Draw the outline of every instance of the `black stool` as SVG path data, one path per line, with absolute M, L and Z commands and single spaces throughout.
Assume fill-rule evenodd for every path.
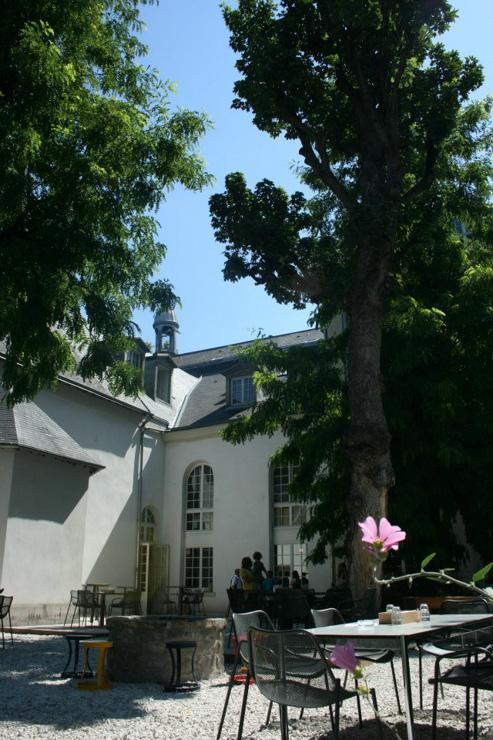
M 63 635 L 68 643 L 68 656 L 66 664 L 61 673 L 61 678 L 68 678 L 93 676 L 89 666 L 89 670 L 79 671 L 78 667 L 79 659 L 79 645 L 80 641 L 90 639 L 94 636 L 93 633 L 67 632 Z M 69 670 L 70 663 L 72 659 L 72 655 L 74 656 L 73 663 L 73 669 Z
M 198 690 L 200 687 L 194 672 L 194 661 L 197 645 L 196 641 L 185 641 L 174 640 L 170 641 L 166 641 L 165 645 L 170 654 L 172 665 L 172 673 L 170 683 L 165 687 L 165 691 L 172 692 L 182 692 Z M 181 649 L 193 649 L 191 664 L 191 672 L 193 680 L 182 682 L 181 677 Z

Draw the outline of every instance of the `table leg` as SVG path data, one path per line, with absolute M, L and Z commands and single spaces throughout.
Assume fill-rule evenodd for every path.
M 100 610 L 99 625 L 104 628 L 105 614 L 105 599 L 106 595 L 103 591 L 100 594 Z
M 410 675 L 408 649 L 408 644 L 407 640 L 404 636 L 400 636 L 400 644 L 402 667 L 404 690 L 405 714 L 406 719 L 407 735 L 408 740 L 414 740 L 413 721 L 413 710 L 412 693 Z

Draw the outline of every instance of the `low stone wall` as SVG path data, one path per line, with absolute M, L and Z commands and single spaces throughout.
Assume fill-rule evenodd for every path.
M 224 672 L 224 639 L 225 619 L 213 617 L 174 616 L 121 616 L 108 618 L 106 624 L 114 647 L 109 654 L 109 672 L 112 679 L 117 682 L 156 682 L 164 685 L 169 682 L 171 675 L 171 660 L 165 646 L 166 640 L 194 640 L 198 643 L 195 658 L 195 673 L 198 679 L 205 679 Z M 190 679 L 191 658 L 192 650 L 183 650 L 182 655 L 182 680 Z

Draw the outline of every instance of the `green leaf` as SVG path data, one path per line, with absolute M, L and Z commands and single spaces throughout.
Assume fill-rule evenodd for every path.
M 491 562 L 473 574 L 472 579 L 473 583 L 476 583 L 484 579 L 487 574 L 489 573 L 493 566 L 493 562 Z
M 425 557 L 421 563 L 421 570 L 424 570 L 426 567 L 433 559 L 436 555 L 436 552 L 432 553 L 426 557 Z

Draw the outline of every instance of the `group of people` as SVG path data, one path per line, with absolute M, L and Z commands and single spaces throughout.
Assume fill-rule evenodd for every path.
M 304 588 L 308 588 L 308 580 L 303 572 L 301 578 L 298 571 L 294 570 L 291 579 L 279 579 L 275 578 L 271 570 L 266 570 L 262 560 L 262 555 L 259 551 L 255 551 L 251 558 L 248 556 L 243 557 L 241 563 L 241 568 L 237 568 L 231 579 L 230 588 L 247 592 L 254 592 L 273 593 L 278 587 Z

